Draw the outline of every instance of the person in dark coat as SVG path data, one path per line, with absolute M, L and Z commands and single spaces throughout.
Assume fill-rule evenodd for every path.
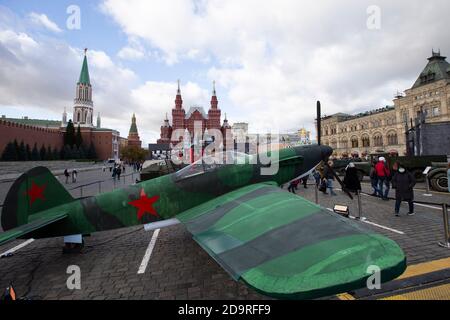
M 334 176 L 332 170 L 332 168 L 334 164 L 334 162 L 330 160 L 329 162 L 328 160 L 328 166 L 325 166 L 323 176 L 324 174 L 324 179 L 326 180 L 327 184 L 327 189 L 330 189 L 330 193 L 332 196 L 336 196 L 337 195 L 334 191 L 333 188 Z
M 122 171 L 120 164 L 117 168 L 117 171 L 116 172 L 118 180 L 120 180 L 120 176 L 122 172 Z
M 345 187 L 351 192 L 357 193 L 362 190 L 361 189 L 361 184 L 358 175 L 357 168 L 356 168 L 354 163 L 352 161 L 347 167 L 343 183 L 344 183 Z
M 69 176 L 70 176 L 68 171 L 66 168 L 64 171 L 64 175 L 66 179 L 65 180 L 66 185 L 67 184 L 69 180 Z
M 293 180 L 295 181 L 291 181 L 288 188 L 288 191 L 294 193 L 295 195 L 295 190 L 296 190 L 300 181 L 301 180 Z
M 403 167 L 399 165 L 397 173 L 394 176 L 392 180 L 392 185 L 395 190 L 396 203 L 395 204 L 395 215 L 399 217 L 400 206 L 402 201 L 407 201 L 409 205 L 409 211 L 408 215 L 414 215 L 414 191 L 413 189 L 416 183 L 416 181 L 413 175 Z
M 307 177 L 303 177 L 302 180 L 303 187 L 306 189 L 308 188 L 307 185 L 309 176 L 305 176 Z

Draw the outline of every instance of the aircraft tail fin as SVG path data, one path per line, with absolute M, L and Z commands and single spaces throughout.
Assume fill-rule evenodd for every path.
M 32 215 L 65 203 L 72 202 L 74 199 L 64 187 L 46 167 L 36 167 L 21 175 L 13 184 L 6 197 L 2 210 L 1 221 L 2 227 L 5 231 L 13 229 L 28 223 L 34 219 L 29 219 Z
M 4 244 L 15 239 L 28 235 L 29 236 L 33 236 L 33 233 L 41 231 L 46 227 L 51 225 L 58 221 L 64 220 L 67 216 L 67 212 L 63 212 L 59 213 L 56 213 L 35 219 L 31 222 L 17 227 L 9 230 L 5 232 L 0 233 L 0 245 Z

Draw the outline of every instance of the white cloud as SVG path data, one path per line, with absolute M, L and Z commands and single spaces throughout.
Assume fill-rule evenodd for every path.
M 450 2 L 443 0 L 428 2 L 413 0 L 394 1 L 380 0 L 376 3 L 381 9 L 381 30 L 368 30 L 367 25 L 367 8 L 375 3 L 367 0 L 349 0 L 341 2 L 326 0 L 315 2 L 292 0 L 243 1 L 237 0 L 186 1 L 182 0 L 165 1 L 132 0 L 125 2 L 118 0 L 104 0 L 102 7 L 104 13 L 112 17 L 128 36 L 141 40 L 149 47 L 160 52 L 168 65 L 193 60 L 199 62 L 211 61 L 208 74 L 210 80 L 217 79 L 233 106 L 226 106 L 237 119 L 249 121 L 253 130 L 276 126 L 282 128 L 295 129 L 304 124 L 313 129 L 315 100 L 322 100 L 325 113 L 358 111 L 368 108 L 375 108 L 392 103 L 393 94 L 398 90 L 404 90 L 410 87 L 425 64 L 432 47 L 439 47 L 450 55 L 450 43 L 445 32 L 450 26 L 447 14 L 450 10 Z
M 55 22 L 51 21 L 45 14 L 40 14 L 33 12 L 28 15 L 28 16 L 32 23 L 43 27 L 53 32 L 57 33 L 61 33 L 62 31 Z
M 63 41 L 45 37 L 41 39 L 25 32 L 18 31 L 0 24 L 0 107 L 8 117 L 15 110 L 15 115 L 45 118 L 58 119 L 65 107 L 71 119 L 75 88 L 81 68 L 84 53 L 82 49 L 72 47 Z M 149 81 L 142 83 L 133 71 L 118 64 L 104 51 L 92 49 L 87 52 L 90 79 L 93 87 L 94 113 L 101 113 L 102 126 L 119 130 L 122 136 L 127 137 L 133 111 L 137 115 L 139 133 L 145 145 L 156 140 L 159 136 L 159 128 L 163 121 L 166 112 L 170 114 L 173 107 L 177 88 L 176 81 L 166 82 Z M 185 108 L 193 104 L 202 103 L 207 109 L 209 101 L 209 93 L 194 82 L 187 82 L 181 86 Z
M 117 54 L 119 58 L 126 60 L 140 60 L 144 58 L 146 53 L 138 49 L 130 47 L 124 47 Z

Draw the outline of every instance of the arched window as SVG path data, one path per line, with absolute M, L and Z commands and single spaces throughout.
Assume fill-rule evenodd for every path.
M 398 137 L 396 132 L 392 132 L 388 133 L 387 137 L 388 141 L 388 145 L 398 145 Z
M 77 122 L 80 122 L 80 118 L 81 116 L 79 110 L 77 113 Z
M 341 148 L 346 149 L 348 148 L 348 142 L 347 138 L 343 138 L 341 141 Z
M 383 146 L 383 138 L 381 134 L 377 133 L 377 135 L 376 133 L 373 139 L 374 141 L 374 146 L 379 147 Z
M 370 147 L 370 140 L 369 136 L 365 136 L 363 137 L 362 138 L 362 146 L 365 147 Z
M 355 136 L 351 138 L 352 149 L 353 148 L 358 148 L 359 146 L 358 138 Z

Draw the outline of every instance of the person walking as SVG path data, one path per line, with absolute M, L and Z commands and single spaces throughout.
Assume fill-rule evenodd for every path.
M 116 179 L 117 169 L 115 165 L 114 166 L 112 170 L 112 176 L 115 182 Z
M 316 168 L 313 174 L 313 176 L 315 180 L 316 187 L 319 188 L 321 181 L 321 175 L 320 173 Z
M 346 169 L 345 174 L 344 180 L 343 182 L 348 191 L 358 194 L 361 190 L 361 184 L 358 175 L 358 171 L 353 162 L 351 162 Z
M 66 179 L 65 178 L 65 183 L 68 184 L 69 178 L 69 173 L 67 169 L 65 169 L 64 174 L 64 175 Z
M 324 179 L 326 179 L 327 185 L 327 189 L 329 189 L 332 196 L 336 196 L 337 195 L 334 191 L 333 188 L 334 176 L 332 170 L 334 163 L 331 159 L 329 162 L 328 160 L 328 166 L 325 166 L 324 169 Z
M 72 183 L 76 183 L 77 179 L 77 173 L 76 169 L 73 169 L 72 172 Z
M 122 171 L 120 164 L 117 168 L 117 171 L 116 172 L 118 180 L 120 180 L 120 176 Z
M 390 188 L 390 171 L 387 165 L 386 160 L 384 157 L 380 157 L 378 162 L 375 166 L 376 173 L 378 178 L 378 193 L 380 197 L 384 200 L 389 200 L 388 197 L 389 192 Z M 386 188 L 383 193 L 384 186 Z
M 392 185 L 395 190 L 395 196 L 396 200 L 395 205 L 395 214 L 398 218 L 401 204 L 402 201 L 407 201 L 409 206 L 409 211 L 408 215 L 410 216 L 414 215 L 414 191 L 413 189 L 416 183 L 414 176 L 401 165 L 399 165 L 397 173 L 394 176 L 392 180 Z
M 293 193 L 296 194 L 295 190 L 296 190 L 300 181 L 301 180 L 295 180 L 291 181 L 288 187 L 288 191 Z
M 309 188 L 307 186 L 309 176 L 306 176 L 302 178 L 302 182 L 304 189 L 305 189 Z
M 373 191 L 372 196 L 378 196 L 379 192 L 378 187 L 378 176 L 377 176 L 375 167 L 377 163 L 377 161 L 373 161 L 372 164 L 370 172 L 371 187 L 372 185 Z

